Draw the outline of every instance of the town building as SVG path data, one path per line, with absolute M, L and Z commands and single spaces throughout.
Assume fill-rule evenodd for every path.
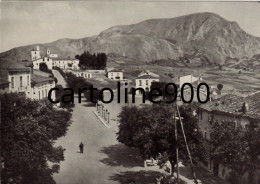
M 145 91 L 147 91 L 147 92 L 151 90 L 151 86 L 152 82 L 159 82 L 159 78 L 149 75 L 143 75 L 139 77 L 135 80 L 136 86 L 135 84 L 135 88 L 141 88 Z M 142 93 L 139 89 L 138 92 L 140 94 Z
M 33 63 L 33 68 L 35 69 L 39 69 L 41 63 L 45 63 L 50 70 L 54 67 L 58 67 L 62 69 L 79 69 L 79 61 L 78 59 L 70 58 L 71 57 L 63 58 L 57 56 L 59 55 L 51 53 L 50 49 L 47 49 L 46 54 L 43 56 L 41 55 L 40 48 L 38 45 L 35 50 L 34 48 L 31 52 L 31 59 Z
M 195 77 L 192 75 L 185 75 L 187 76 L 183 76 L 179 78 L 179 83 L 180 89 L 184 83 L 190 83 L 199 82 L 203 79 L 200 77 Z
M 246 97 L 241 97 L 234 95 L 229 94 L 218 99 L 201 105 L 198 111 L 199 129 L 202 133 L 205 140 L 210 140 L 210 132 L 212 123 L 216 122 L 220 123 L 224 121 L 227 122 L 234 122 L 234 127 L 240 125 L 245 128 L 249 123 L 254 122 L 258 122 L 260 127 L 260 92 L 257 93 L 253 94 Z M 230 169 L 225 166 L 224 164 L 220 163 L 214 163 L 210 160 L 202 164 L 202 166 L 210 171 L 216 175 L 224 179 L 228 179 L 229 175 Z M 259 177 L 254 180 L 259 181 Z
M 52 58 L 51 58 L 47 55 L 43 57 L 41 57 L 32 61 L 33 63 L 33 67 L 34 69 L 38 69 L 38 70 L 40 69 L 40 65 L 41 63 L 45 63 L 50 71 L 53 67 L 53 62 Z
M 40 100 L 48 97 L 49 90 L 52 88 L 55 88 L 55 82 L 54 78 L 49 76 L 50 77 L 46 77 L 39 75 L 33 74 L 32 77 L 32 87 L 30 91 L 28 92 L 27 92 L 26 96 L 32 99 L 35 99 Z M 51 95 L 51 99 L 55 99 L 55 92 L 52 92 Z
M 122 80 L 123 80 L 123 72 L 119 70 L 114 69 L 110 71 L 108 71 L 108 78 L 114 80 L 119 80 L 117 81 Z
M 78 77 L 81 77 L 86 79 L 89 78 L 93 78 L 93 74 L 92 73 L 87 71 L 88 70 L 66 70 L 66 72 L 69 72 L 73 74 Z
M 2 85 L 6 86 L 2 89 L 7 92 L 24 92 L 31 88 L 31 73 L 30 68 L 24 66 L 17 63 L 15 63 L 6 68 L 1 70 L 1 78 L 0 78 L 3 84 Z M 7 84 L 8 82 L 8 86 L 7 88 Z
M 71 57 L 66 58 L 54 57 L 56 58 L 52 58 L 52 67 L 56 66 L 57 67 L 61 68 L 62 69 L 72 69 L 74 70 L 79 69 L 79 60 L 77 59 L 69 58 Z
M 47 97 L 50 89 L 55 87 L 55 81 L 54 77 L 50 76 L 50 74 L 38 71 L 38 75 L 34 73 L 33 67 L 27 67 L 19 63 L 15 63 L 0 71 L 1 73 L 0 82 L 1 82 L 0 86 L 1 86 L 0 90 L 3 92 L 13 92 L 24 93 L 27 97 L 31 99 L 35 99 L 39 100 Z M 55 93 L 52 93 L 52 99 L 55 99 Z

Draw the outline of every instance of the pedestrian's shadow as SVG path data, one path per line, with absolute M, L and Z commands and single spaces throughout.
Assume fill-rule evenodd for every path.
M 103 163 L 107 165 L 114 166 L 132 167 L 136 167 L 138 166 L 142 167 L 144 162 L 137 150 L 132 148 L 126 147 L 125 145 L 121 144 L 115 144 L 117 145 L 112 145 L 107 147 L 103 147 L 100 151 L 102 153 L 106 154 L 107 156 L 108 157 L 101 160 L 99 160 Z
M 139 171 L 131 171 L 121 172 L 112 176 L 110 176 L 109 180 L 117 181 L 118 182 L 122 184 L 152 184 L 157 182 L 156 178 L 158 178 L 161 176 L 163 176 L 163 174 L 157 171 L 148 171 L 143 170 Z

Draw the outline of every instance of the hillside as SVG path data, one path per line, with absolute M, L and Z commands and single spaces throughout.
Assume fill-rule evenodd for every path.
M 119 26 L 115 26 L 105 30 L 96 36 L 79 39 L 63 39 L 44 44 L 39 44 L 43 53 L 48 47 L 54 53 L 64 56 L 69 56 L 73 57 L 77 54 L 81 53 L 85 50 L 92 52 L 104 52 L 111 55 L 117 55 L 128 58 L 134 59 L 138 61 L 149 61 L 165 59 L 189 61 L 190 62 L 221 64 L 225 62 L 227 58 L 239 58 L 246 57 L 250 58 L 257 54 L 260 54 L 260 38 L 248 34 L 240 28 L 236 22 L 231 22 L 213 13 L 198 13 L 179 17 L 166 19 L 150 19 L 136 24 Z M 37 44 L 12 49 L 6 52 L 0 54 L 1 61 L 13 61 L 26 59 L 30 59 L 30 50 Z

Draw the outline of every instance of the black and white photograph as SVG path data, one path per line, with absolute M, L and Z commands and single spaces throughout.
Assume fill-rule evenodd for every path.
M 260 184 L 260 1 L 232 1 L 122 0 L 1 0 L 0 5 L 0 168 L 0 184 Z

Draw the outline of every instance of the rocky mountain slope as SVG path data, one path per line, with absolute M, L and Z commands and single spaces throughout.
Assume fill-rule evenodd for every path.
M 260 53 L 260 38 L 252 36 L 241 29 L 237 23 L 228 21 L 218 15 L 211 13 L 199 13 L 168 19 L 150 19 L 136 24 L 115 26 L 108 29 L 96 36 L 79 39 L 63 39 L 44 44 L 38 44 L 44 53 L 48 47 L 53 53 L 57 53 L 61 56 L 69 56 L 73 57 L 87 50 L 91 52 L 104 52 L 108 54 L 113 54 L 127 57 L 142 61 L 148 61 L 164 59 L 171 59 L 178 60 L 187 57 L 186 60 L 197 58 L 198 61 L 207 61 L 208 63 L 221 64 L 225 62 L 226 58 L 239 58 L 246 57 L 250 58 Z M 4 61 L 30 59 L 30 50 L 36 45 L 30 45 L 12 49 L 6 52 L 0 54 L 0 59 Z

